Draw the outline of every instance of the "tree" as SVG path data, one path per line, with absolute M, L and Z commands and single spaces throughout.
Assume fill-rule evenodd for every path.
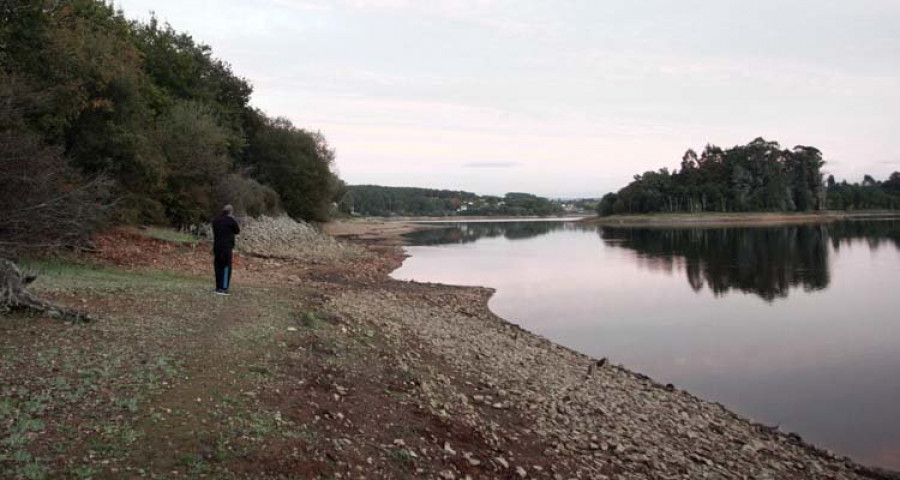
M 252 89 L 248 81 L 234 74 L 229 64 L 212 56 L 212 50 L 209 46 L 196 43 L 190 35 L 177 32 L 169 24 L 161 25 L 155 17 L 151 17 L 147 25 L 135 25 L 135 42 L 142 55 L 144 71 L 152 81 L 156 91 L 151 99 L 156 109 L 163 110 L 176 100 L 188 100 L 205 105 L 217 120 L 226 139 L 229 154 L 236 159 L 242 155 L 246 146 L 247 125 L 254 113 L 248 106 Z
M 866 174 L 863 179 L 862 185 L 866 187 L 870 187 L 878 185 L 877 184 L 876 180 L 870 175 Z
M 615 193 L 606 193 L 602 198 L 598 206 L 598 214 L 601 216 L 607 216 L 611 215 L 615 212 L 614 208 L 618 200 L 618 195 Z
M 156 133 L 157 143 L 166 162 L 166 193 L 164 199 L 167 217 L 178 226 L 204 221 L 222 205 L 212 205 L 213 190 L 229 171 L 231 163 L 227 157 L 227 136 L 215 120 L 210 109 L 204 105 L 191 101 L 179 101 L 159 120 Z
M 293 217 L 311 221 L 326 221 L 332 208 L 332 200 L 337 189 L 337 177 L 333 170 L 334 152 L 327 143 L 324 136 L 317 132 L 313 133 L 294 127 L 290 121 L 284 118 L 266 119 L 263 126 L 250 141 L 249 165 L 257 179 L 273 188 L 281 196 L 282 205 L 287 213 Z
M 882 188 L 894 194 L 900 194 L 900 172 L 893 172 L 886 181 L 881 184 Z
M 103 224 L 109 209 L 108 183 L 103 177 L 87 178 L 71 167 L 59 148 L 45 145 L 38 135 L 31 131 L 25 122 L 24 113 L 37 98 L 37 94 L 29 93 L 16 77 L 0 72 L 0 176 L 3 180 L 0 199 L 0 253 L 12 254 L 23 249 L 73 247 L 87 245 L 91 233 Z

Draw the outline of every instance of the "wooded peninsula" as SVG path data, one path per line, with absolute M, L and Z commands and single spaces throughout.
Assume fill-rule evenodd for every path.
M 894 209 L 900 206 L 900 172 L 895 172 L 883 183 L 866 174 L 862 184 L 837 183 L 832 175 L 823 181 L 822 168 L 825 164 L 821 151 L 814 147 L 797 145 L 792 149 L 782 149 L 778 143 L 759 138 L 745 145 L 724 149 L 708 144 L 700 155 L 690 148 L 683 156 L 680 169 L 672 172 L 665 168 L 635 176 L 633 181 L 616 193 L 606 193 L 598 206 L 598 213 L 602 216 L 617 214 L 729 212 L 802 212 L 827 210 Z

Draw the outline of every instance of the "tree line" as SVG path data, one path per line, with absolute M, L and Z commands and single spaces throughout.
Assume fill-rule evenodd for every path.
M 862 184 L 836 183 L 832 175 L 824 183 L 822 169 L 825 163 L 819 150 L 809 146 L 796 146 L 792 149 L 782 149 L 778 143 L 758 138 L 745 145 L 724 149 L 708 144 L 700 155 L 690 148 L 683 156 L 680 168 L 671 172 L 666 168 L 635 176 L 633 181 L 617 192 L 604 195 L 596 210 L 601 215 L 669 212 L 674 213 L 770 211 L 775 212 L 797 212 L 823 210 L 882 209 L 895 209 L 900 207 L 900 172 L 893 173 L 888 180 L 880 183 L 867 174 Z
M 692 148 L 684 154 L 680 169 L 672 172 L 665 168 L 635 176 L 631 183 L 617 192 L 605 195 L 597 208 L 601 215 L 631 213 L 688 212 L 805 211 L 824 209 L 826 192 L 822 179 L 821 169 L 824 164 L 821 152 L 814 147 L 797 146 L 792 149 L 781 149 L 778 143 L 758 138 L 746 145 L 725 149 L 708 144 L 699 156 Z
M 103 214 L 119 222 L 183 225 L 207 221 L 224 203 L 232 203 L 239 212 L 251 215 L 269 214 L 283 211 L 296 218 L 319 221 L 327 218 L 341 183 L 334 170 L 334 151 L 320 133 L 299 128 L 284 118 L 271 118 L 250 104 L 251 85 L 206 46 L 152 17 L 147 23 L 129 20 L 110 3 L 100 0 L 11 0 L 0 4 L 0 172 L 5 173 L 0 196 L 0 209 L 5 218 L 18 218 L 24 207 L 31 218 L 46 213 L 44 232 L 30 231 L 26 224 L 0 226 L 0 237 L 21 239 L 71 227 L 82 222 L 52 222 L 66 211 L 89 226 Z
M 564 214 L 564 211 L 560 204 L 549 199 L 526 193 L 508 193 L 502 197 L 485 195 L 481 196 L 471 192 L 407 187 L 390 187 L 371 185 L 348 185 L 339 203 L 339 210 L 347 214 L 369 216 L 530 216 L 548 216 Z
M 845 180 L 839 183 L 835 179 L 833 175 L 829 175 L 826 183 L 827 189 L 827 205 L 830 210 L 893 210 L 900 209 L 900 172 L 893 172 L 886 181 L 878 181 L 870 175 L 865 175 L 861 183 L 849 183 Z

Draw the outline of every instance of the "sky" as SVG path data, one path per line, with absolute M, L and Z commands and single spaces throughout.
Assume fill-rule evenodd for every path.
M 206 45 L 254 85 L 253 104 L 272 116 L 285 116 L 300 128 L 322 131 L 337 152 L 337 172 L 347 183 L 460 189 L 483 194 L 529 192 L 551 197 L 596 197 L 624 186 L 635 173 L 678 166 L 685 149 L 744 144 L 759 136 L 779 142 L 783 148 L 811 144 L 824 152 L 827 173 L 856 182 L 866 173 L 882 179 L 900 167 L 900 1 L 894 0 L 546 0 L 114 0 L 129 18 L 148 19 L 151 13 Z

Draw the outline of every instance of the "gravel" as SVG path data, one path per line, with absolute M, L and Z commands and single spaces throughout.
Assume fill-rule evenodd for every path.
M 319 260 L 350 259 L 363 255 L 364 251 L 360 247 L 339 241 L 323 233 L 313 225 L 284 216 L 274 217 L 244 218 L 240 220 L 242 229 L 237 242 L 238 251 L 256 256 L 304 260 L 315 259 Z
M 639 373 L 582 355 L 521 329 L 491 314 L 486 306 L 491 290 L 393 282 L 381 289 L 348 291 L 332 299 L 328 309 L 378 326 L 398 343 L 413 339 L 441 357 L 450 367 L 443 380 L 421 386 L 434 412 L 462 420 L 493 440 L 498 452 L 511 440 L 523 435 L 536 435 L 544 446 L 543 455 L 551 461 L 551 471 L 533 469 L 530 465 L 515 465 L 511 459 L 496 458 L 494 462 L 512 470 L 519 478 L 607 478 L 658 479 L 715 478 L 719 479 L 900 478 L 893 473 L 869 470 L 848 459 L 804 443 L 799 436 L 750 421 L 722 407 L 666 385 L 661 385 Z M 524 419 L 521 426 L 491 421 L 491 415 L 511 414 Z

